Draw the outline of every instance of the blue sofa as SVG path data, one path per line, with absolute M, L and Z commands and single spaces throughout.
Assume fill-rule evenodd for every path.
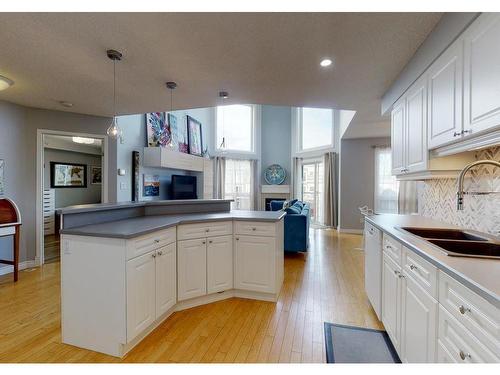
M 309 245 L 309 240 L 310 208 L 309 204 L 294 200 L 292 206 L 286 209 L 287 214 L 284 219 L 284 250 L 288 252 L 306 252 Z M 283 201 L 271 201 L 270 206 L 272 211 L 280 211 L 283 207 Z

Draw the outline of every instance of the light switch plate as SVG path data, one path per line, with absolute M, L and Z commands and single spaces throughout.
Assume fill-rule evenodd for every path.
M 125 182 L 120 182 L 120 189 L 123 190 L 127 190 L 127 183 Z

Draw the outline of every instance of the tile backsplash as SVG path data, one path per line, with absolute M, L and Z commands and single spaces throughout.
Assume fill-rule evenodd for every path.
M 437 179 L 420 182 L 418 186 L 418 206 L 419 214 L 431 218 L 463 227 L 493 234 L 500 235 L 500 194 L 480 195 L 465 195 L 464 200 L 464 211 L 457 211 L 456 204 L 457 179 Z M 467 174 L 464 185 L 466 191 L 500 191 L 500 169 L 493 166 L 482 165 L 473 169 Z M 500 146 L 477 151 L 476 160 L 490 159 L 500 161 Z

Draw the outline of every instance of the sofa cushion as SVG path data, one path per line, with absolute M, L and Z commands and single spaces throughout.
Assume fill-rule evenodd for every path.
M 297 201 L 292 205 L 297 207 L 301 210 L 303 209 L 304 205 L 304 203 L 300 201 Z
M 292 206 L 287 208 L 286 207 L 285 212 L 288 214 L 299 214 L 301 213 L 301 209 L 300 209 L 296 206 Z
M 293 206 L 297 201 L 298 203 L 298 199 L 293 199 L 289 201 L 289 206 Z

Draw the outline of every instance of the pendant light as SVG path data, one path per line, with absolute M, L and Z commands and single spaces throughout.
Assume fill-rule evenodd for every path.
M 222 133 L 223 135 L 221 144 L 219 145 L 219 149 L 223 155 L 226 151 L 226 147 L 224 134 L 225 128 L 224 114 L 224 110 L 221 111 L 222 119 Z M 225 105 L 225 99 L 229 98 L 229 93 L 226 91 L 221 91 L 219 92 L 219 96 L 221 99 L 222 103 L 222 107 L 226 106 Z
M 111 123 L 107 130 L 107 135 L 113 139 L 121 139 L 122 131 L 117 122 L 116 103 L 116 61 L 120 61 L 122 57 L 121 53 L 115 50 L 107 50 L 107 57 L 113 61 L 113 118 Z
M 177 83 L 172 81 L 168 81 L 170 82 L 166 82 L 166 86 L 170 91 L 170 112 L 173 112 L 173 92 L 177 87 Z M 173 137 L 174 135 L 172 131 L 171 132 L 170 139 L 167 145 L 169 147 L 172 149 L 174 149 L 175 145 L 173 141 Z

